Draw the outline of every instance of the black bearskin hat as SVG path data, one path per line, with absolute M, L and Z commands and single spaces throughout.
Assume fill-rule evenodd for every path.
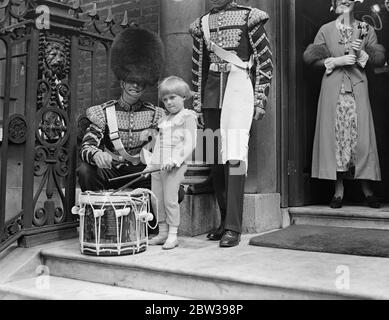
M 111 67 L 116 77 L 120 80 L 127 82 L 135 82 L 147 86 L 152 86 L 157 82 L 163 70 L 164 62 L 165 58 L 164 53 L 164 46 L 160 37 L 154 32 L 142 28 L 134 27 L 123 30 L 114 40 L 111 49 Z

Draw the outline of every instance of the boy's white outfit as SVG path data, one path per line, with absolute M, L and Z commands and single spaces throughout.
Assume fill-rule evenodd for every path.
M 197 126 L 197 116 L 195 112 L 187 109 L 183 109 L 175 115 L 171 114 L 162 118 L 158 126 L 159 131 L 154 148 L 154 151 L 147 168 L 160 168 L 161 166 L 171 162 L 175 163 L 176 167 L 169 171 L 166 170 L 158 172 L 152 174 L 152 191 L 158 199 L 158 221 L 163 230 L 165 228 L 164 223 L 166 222 L 169 227 L 169 235 L 164 245 L 164 249 L 170 249 L 178 245 L 177 238 L 177 231 L 180 221 L 180 209 L 178 201 L 178 193 L 180 185 L 183 182 L 185 173 L 187 169 L 186 161 L 191 155 L 196 146 Z M 159 244 L 166 239 L 166 234 L 161 234 L 161 227 L 160 230 L 160 235 L 150 241 L 150 244 Z

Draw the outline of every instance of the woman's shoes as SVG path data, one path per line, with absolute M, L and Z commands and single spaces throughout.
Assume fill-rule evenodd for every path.
M 374 195 L 369 195 L 371 196 L 367 196 L 366 199 L 367 203 L 369 207 L 377 209 L 381 206 L 378 200 Z
M 343 198 L 334 196 L 331 201 L 330 203 L 330 207 L 334 209 L 338 209 L 342 207 L 342 199 Z
M 366 200 L 369 207 L 377 209 L 381 207 L 381 206 L 378 200 L 374 195 L 371 195 L 366 197 Z M 342 207 L 342 198 L 340 197 L 336 197 L 334 196 L 331 201 L 330 206 L 330 207 L 334 209 L 338 209 Z

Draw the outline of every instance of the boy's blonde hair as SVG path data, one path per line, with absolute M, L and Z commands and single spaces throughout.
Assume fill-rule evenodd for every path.
M 158 90 L 159 88 L 158 96 L 160 100 L 166 95 L 169 94 L 176 94 L 182 97 L 186 100 L 190 99 L 193 95 L 193 93 L 190 89 L 189 85 L 181 78 L 176 76 L 171 76 L 162 80 L 162 81 L 159 85 Z

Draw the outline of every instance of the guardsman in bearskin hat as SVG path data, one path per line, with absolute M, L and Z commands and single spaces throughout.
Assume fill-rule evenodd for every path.
M 215 161 L 211 168 L 212 179 L 221 214 L 221 224 L 217 230 L 208 235 L 209 240 L 220 240 L 220 247 L 231 247 L 239 244 L 242 225 L 243 202 L 245 179 L 247 172 L 247 160 L 249 133 L 253 118 L 256 120 L 264 118 L 267 99 L 271 83 L 273 67 L 269 40 L 264 27 L 269 18 L 267 13 L 258 9 L 239 5 L 231 0 L 210 0 L 211 11 L 198 19 L 191 25 L 190 32 L 194 40 L 193 55 L 193 87 L 195 92 L 194 103 L 194 108 L 198 113 L 200 124 L 216 132 L 220 129 L 221 139 L 221 155 L 216 145 L 214 152 Z
M 93 191 L 116 189 L 130 181 L 126 180 L 110 183 L 108 179 L 143 171 L 146 166 L 141 152 L 150 145 L 150 141 L 157 128 L 157 124 L 161 117 L 165 114 L 165 110 L 142 100 L 141 97 L 146 87 L 156 84 L 161 74 L 164 63 L 164 49 L 163 44 L 159 36 L 153 32 L 140 28 L 128 28 L 121 32 L 114 40 L 111 51 L 111 66 L 115 75 L 120 82 L 122 93 L 119 99 L 110 101 L 87 109 L 86 114 L 89 124 L 82 141 L 80 152 L 82 162 L 78 170 L 79 183 L 82 191 L 88 190 Z M 151 188 L 151 178 L 134 183 L 134 188 Z

